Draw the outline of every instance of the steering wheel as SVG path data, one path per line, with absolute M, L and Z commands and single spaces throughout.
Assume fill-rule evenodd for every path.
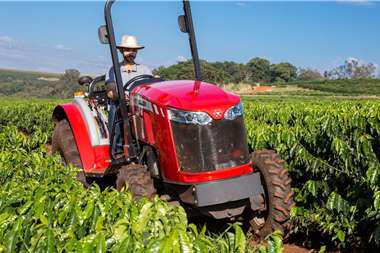
M 131 91 L 135 86 L 133 84 L 138 81 L 142 81 L 144 79 L 151 79 L 155 78 L 154 76 L 147 74 L 142 74 L 144 75 L 139 75 L 132 78 L 128 81 L 125 83 L 124 87 L 124 91 Z

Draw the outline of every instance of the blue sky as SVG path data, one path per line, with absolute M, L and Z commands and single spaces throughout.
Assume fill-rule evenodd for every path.
M 256 56 L 264 57 L 275 63 L 287 61 L 299 67 L 310 67 L 324 71 L 343 63 L 346 58 L 353 57 L 368 62 L 380 65 L 380 2 L 356 1 L 304 2 L 251 2 L 245 1 L 233 2 L 201 1 L 191 2 L 197 36 L 200 57 L 209 61 L 219 61 L 230 60 L 243 63 Z M 64 2 L 51 1 L 37 2 L 0 2 L 0 68 L 12 68 L 54 72 L 61 72 L 68 68 L 77 68 L 83 73 L 103 73 L 110 63 L 109 48 L 99 43 L 97 37 L 97 29 L 104 21 L 103 13 L 104 1 Z M 191 56 L 186 35 L 179 32 L 177 25 L 177 17 L 182 11 L 181 3 L 172 1 L 162 2 L 115 2 L 113 10 L 115 26 L 118 40 L 124 34 L 132 34 L 137 36 L 141 44 L 147 46 L 139 55 L 139 61 L 153 68 L 162 65 L 169 65 Z

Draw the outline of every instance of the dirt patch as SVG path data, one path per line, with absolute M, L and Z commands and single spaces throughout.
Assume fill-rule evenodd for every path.
M 59 81 L 59 78 L 49 77 L 40 77 L 36 79 L 39 79 L 37 80 L 51 81 Z
M 252 85 L 252 84 L 241 83 L 239 84 L 228 84 L 223 86 L 223 88 L 234 93 L 241 95 L 253 95 L 257 93 L 266 92 L 270 92 L 275 91 L 276 87 L 274 86 L 263 85 L 259 86 Z
M 45 148 L 46 148 L 48 154 L 51 155 L 52 155 L 52 145 L 50 144 L 45 144 Z
M 273 86 L 258 86 L 254 87 L 254 92 L 268 92 L 273 91 Z
M 294 244 L 285 244 L 284 247 L 283 253 L 309 253 L 316 252 L 316 251 L 304 248 L 305 247 L 298 246 Z

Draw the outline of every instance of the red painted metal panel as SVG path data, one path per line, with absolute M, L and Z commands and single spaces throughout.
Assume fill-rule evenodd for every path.
M 214 119 L 219 119 L 223 117 L 225 111 L 232 106 L 240 102 L 239 96 L 233 94 L 225 91 L 214 84 L 204 82 L 184 80 L 180 80 L 178 81 L 168 81 L 156 83 L 149 85 L 140 85 L 133 90 L 133 94 L 137 93 L 146 98 L 151 102 L 166 108 L 171 107 L 187 111 L 199 111 L 206 112 Z
M 59 105 L 62 107 L 71 126 L 78 150 L 81 158 L 83 169 L 85 173 L 103 173 L 108 168 L 110 164 L 109 145 L 104 145 L 92 147 L 86 124 L 80 111 L 74 103 L 67 104 Z
M 106 169 L 110 166 L 111 162 L 110 153 L 110 146 L 108 145 L 100 145 L 98 146 L 94 146 L 93 149 L 95 156 L 95 167 L 94 165 L 95 170 L 90 170 L 87 172 L 94 173 L 104 173 Z
M 159 107 L 159 114 L 154 113 L 150 114 L 152 117 L 152 131 L 154 134 L 155 142 L 154 146 L 158 152 L 157 152 L 163 179 L 169 181 L 177 181 L 179 180 L 178 176 L 179 168 L 178 162 L 176 157 L 175 148 L 172 137 L 171 128 L 167 115 L 166 109 Z
M 152 125 L 153 129 L 151 130 L 155 137 L 155 147 L 158 151 L 158 156 L 163 177 L 165 181 L 185 183 L 199 183 L 208 181 L 225 179 L 251 173 L 253 170 L 250 162 L 244 165 L 232 168 L 202 173 L 189 173 L 181 171 L 178 163 L 170 122 L 167 116 L 167 111 L 161 107 L 158 107 L 159 111 L 163 110 L 164 114 L 148 113 L 152 118 Z
M 155 143 L 154 132 L 153 132 L 151 116 L 149 115 L 151 114 L 145 111 L 143 113 L 144 124 L 145 130 L 144 128 L 146 139 L 146 141 L 152 145 L 156 144 Z
M 226 92 L 215 85 L 203 82 L 189 81 L 168 81 L 147 85 L 143 85 L 136 87 L 131 94 L 139 94 L 157 106 L 159 113 L 155 113 L 155 109 L 150 115 L 153 129 L 146 129 L 149 133 L 154 133 L 155 141 L 155 147 L 158 152 L 158 156 L 164 181 L 186 183 L 200 183 L 215 180 L 220 180 L 251 173 L 253 170 L 250 163 L 237 167 L 209 172 L 197 173 L 190 173 L 181 171 L 177 158 L 175 146 L 170 122 L 167 116 L 167 109 L 171 107 L 183 110 L 192 111 L 200 111 L 207 112 L 210 116 L 216 120 L 223 117 L 225 110 L 240 102 L 240 98 L 230 93 Z M 214 112 L 219 110 L 219 114 Z

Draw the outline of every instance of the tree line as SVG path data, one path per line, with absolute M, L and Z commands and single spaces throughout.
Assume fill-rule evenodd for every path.
M 65 98 L 72 97 L 75 91 L 82 89 L 84 88 L 77 83 L 80 73 L 77 69 L 68 69 L 62 74 L 49 74 L 34 72 L 0 70 L 0 95 L 7 95 L 5 96 L 13 95 L 23 97 L 36 97 L 43 98 L 48 97 Z
M 366 64 L 357 59 L 351 58 L 347 59 L 343 64 L 323 73 L 315 69 L 307 68 L 298 68 L 289 62 L 285 62 L 274 64 L 264 58 L 257 57 L 250 60 L 246 63 L 237 63 L 232 61 L 216 62 L 209 62 L 201 59 L 202 76 L 204 81 L 220 84 L 225 84 L 232 83 L 236 84 L 243 83 L 254 85 L 260 84 L 264 85 L 283 84 L 297 82 L 317 81 L 340 80 L 350 79 L 354 81 L 357 79 L 366 79 L 375 77 L 376 67 L 373 63 Z M 0 95 L 10 95 L 36 97 L 57 97 L 62 98 L 71 97 L 75 91 L 84 88 L 78 85 L 77 81 L 80 75 L 79 71 L 75 69 L 68 69 L 61 75 L 30 72 L 0 70 Z M 194 79 L 194 71 L 192 61 L 187 60 L 167 67 L 162 66 L 153 70 L 153 73 L 166 80 L 190 80 Z M 330 86 L 332 82 L 325 82 Z
M 231 61 L 217 62 L 209 62 L 201 59 L 201 65 L 203 80 L 221 84 L 233 83 L 264 84 L 268 85 L 275 84 L 282 84 L 297 81 L 308 81 L 342 79 L 371 78 L 375 77 L 376 66 L 372 63 L 366 64 L 357 59 L 351 58 L 347 59 L 343 64 L 323 73 L 315 69 L 307 68 L 298 68 L 289 62 L 285 62 L 274 64 L 264 58 L 257 57 L 250 60 L 245 64 Z M 160 76 L 165 79 L 172 80 L 193 79 L 194 73 L 192 61 L 188 60 L 166 67 L 162 66 L 154 70 L 153 73 Z

